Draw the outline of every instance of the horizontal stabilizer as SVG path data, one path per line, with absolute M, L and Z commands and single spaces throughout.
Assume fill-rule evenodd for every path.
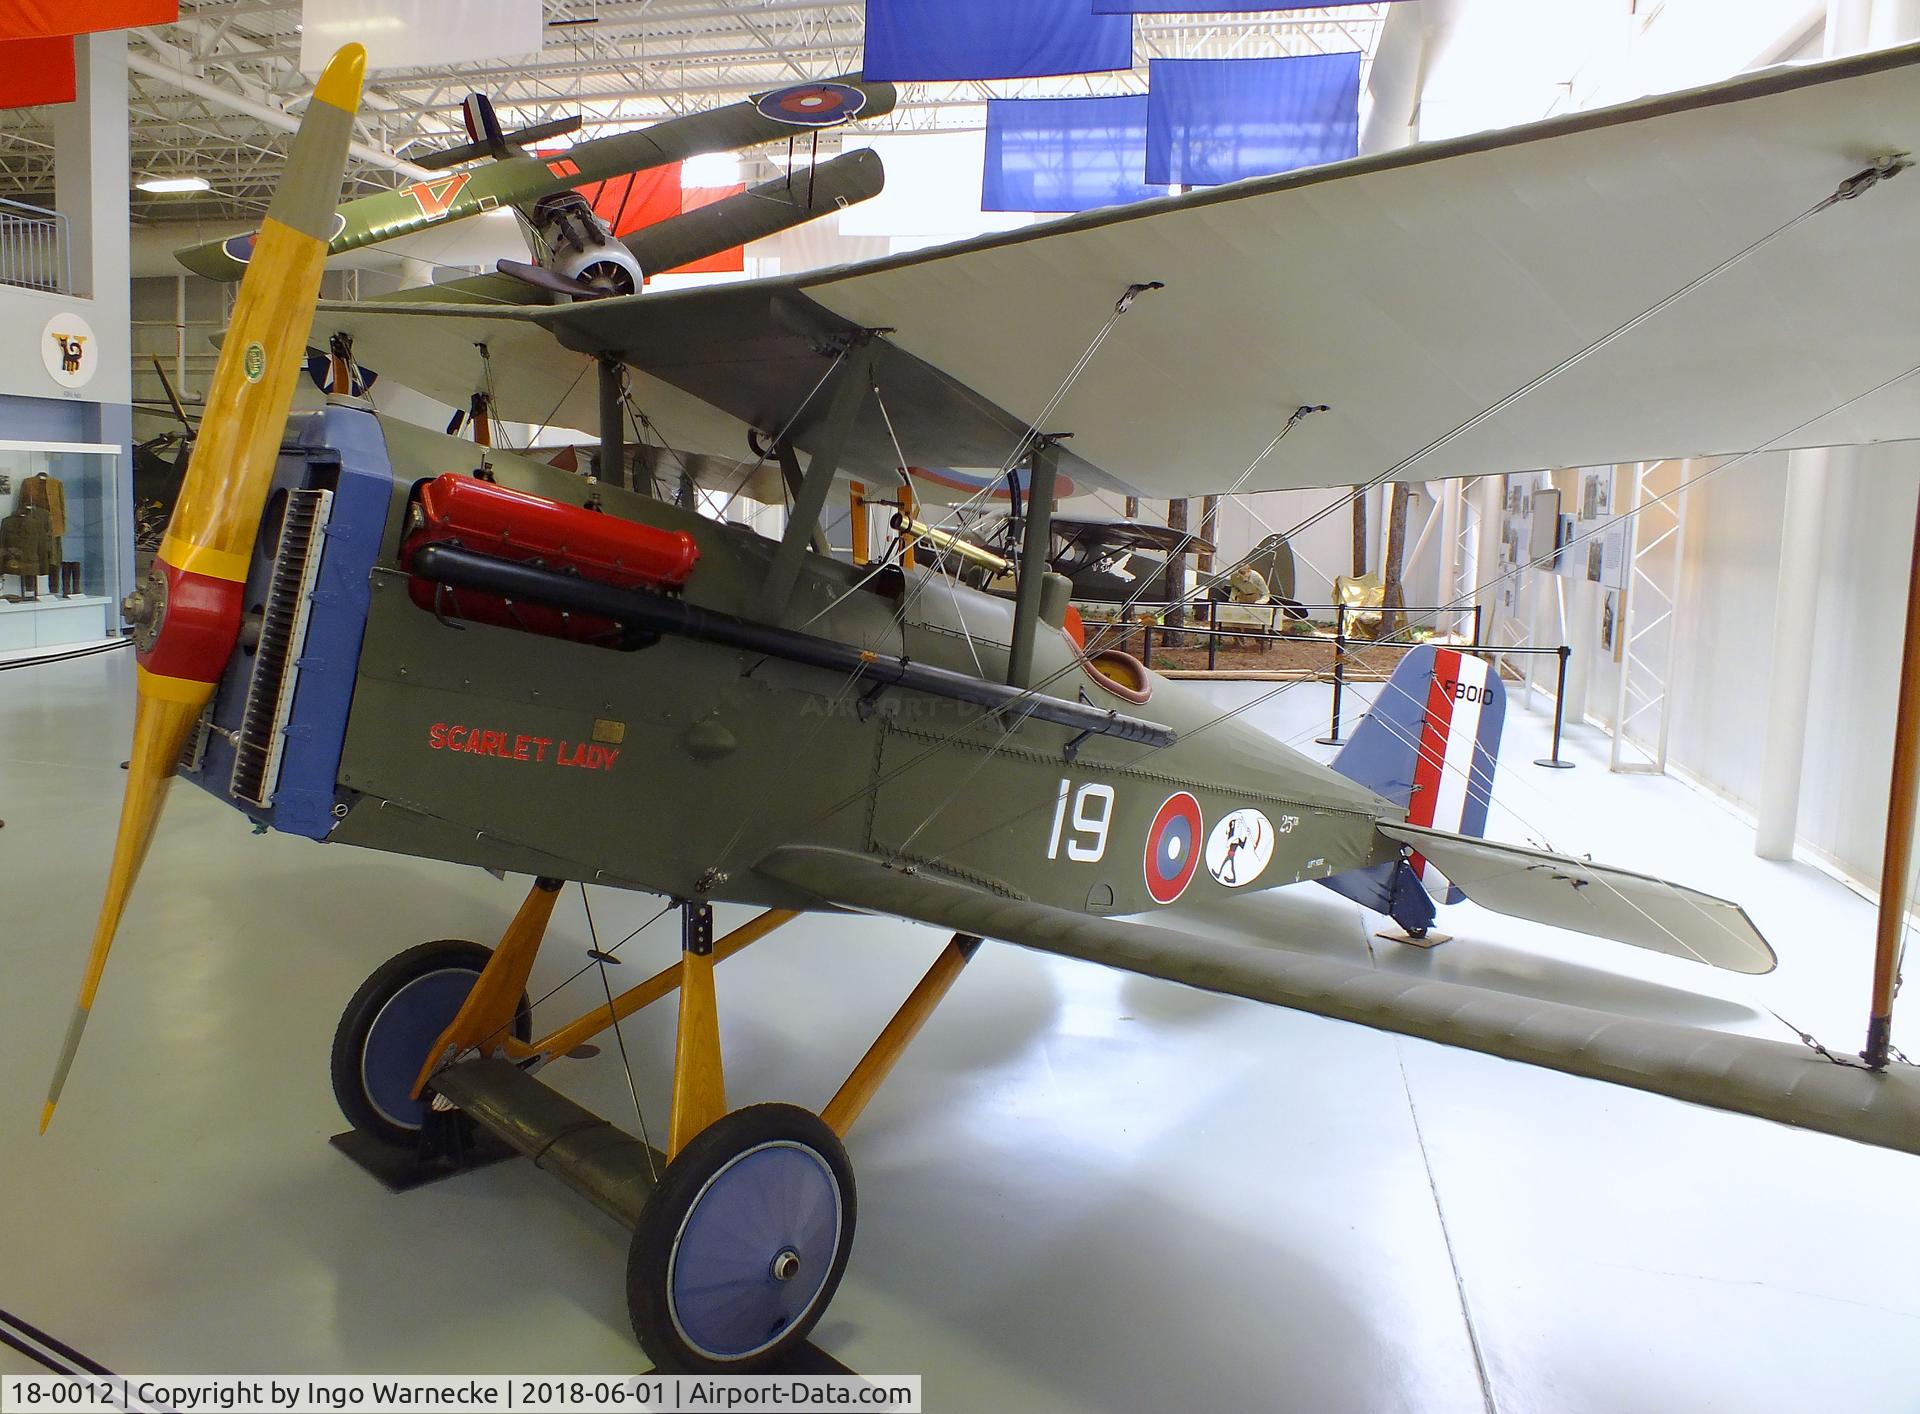
M 901 870 L 864 855 L 823 848 L 787 847 L 760 860 L 756 870 L 815 898 L 862 911 L 894 915 L 1054 954 L 1588 1077 L 1911 1153 L 1920 1153 L 1920 1068 L 1898 1063 L 1879 1073 L 1817 1053 L 1804 1045 L 1643 1019 L 1472 986 L 1376 970 L 1329 958 L 1224 943 L 1155 926 L 1093 917 L 984 891 L 919 869 Z
M 1493 911 L 1606 938 L 1743 973 L 1764 975 L 1776 966 L 1774 952 L 1739 905 L 1668 881 L 1514 845 L 1490 842 L 1404 824 L 1380 824 L 1381 833 L 1408 845 L 1434 864 L 1474 902 Z
M 430 170 L 442 170 L 487 157 L 504 158 L 512 154 L 512 149 L 530 147 L 554 138 L 574 133 L 582 127 L 583 121 L 579 115 L 572 115 L 499 135 L 499 142 L 487 139 L 478 140 L 415 158 L 415 165 Z

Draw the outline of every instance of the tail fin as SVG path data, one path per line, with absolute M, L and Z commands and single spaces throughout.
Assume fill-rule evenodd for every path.
M 1343 775 L 1405 807 L 1410 824 L 1475 837 L 1484 836 L 1506 703 L 1505 687 L 1486 659 L 1454 648 L 1423 645 L 1405 653 L 1368 714 L 1332 764 Z M 1454 903 L 1465 897 L 1458 888 L 1444 881 L 1428 861 L 1416 854 L 1409 862 L 1415 875 L 1443 902 Z

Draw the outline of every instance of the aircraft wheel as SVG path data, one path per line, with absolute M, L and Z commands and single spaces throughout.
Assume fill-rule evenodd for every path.
M 423 943 L 386 961 L 367 978 L 345 1009 L 335 1033 L 331 1055 L 332 1084 L 339 1107 L 355 1129 L 394 1146 L 413 1146 L 424 1121 L 428 1103 L 409 1094 L 431 1047 L 454 1018 L 491 955 L 491 949 L 473 941 L 447 939 Z M 531 1033 L 530 1007 L 524 993 L 512 1027 L 518 1040 L 527 1041 Z
M 667 1168 L 647 1201 L 631 1243 L 627 1275 L 629 1310 L 635 1334 L 657 1368 L 670 1373 L 748 1373 L 773 1369 L 805 1338 L 830 1302 L 850 1255 L 857 1207 L 852 1169 L 841 1141 L 818 1116 L 794 1105 L 763 1104 L 732 1112 L 694 1138 Z

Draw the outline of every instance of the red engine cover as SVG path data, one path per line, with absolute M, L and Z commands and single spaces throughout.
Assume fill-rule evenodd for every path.
M 462 473 L 446 473 L 423 486 L 416 501 L 423 521 L 402 546 L 401 565 L 410 568 L 414 554 L 425 545 L 445 543 L 499 558 L 570 571 L 585 579 L 624 588 L 676 588 L 685 584 L 700 554 L 693 537 L 518 491 Z M 416 605 L 449 616 L 581 641 L 607 640 L 618 632 L 615 624 L 465 590 L 455 590 L 415 577 L 409 591 Z

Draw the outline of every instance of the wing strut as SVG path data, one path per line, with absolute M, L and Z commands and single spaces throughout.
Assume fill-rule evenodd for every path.
M 623 384 L 624 356 L 617 352 L 605 352 L 598 357 L 598 377 L 600 440 L 596 471 L 598 479 L 626 489 L 628 484 L 625 465 Z
M 782 541 L 768 570 L 762 601 L 767 618 L 779 616 L 798 578 L 804 555 L 810 547 L 851 433 L 870 393 L 877 346 L 874 331 L 862 331 L 845 353 L 843 367 L 805 475 L 795 495 Z
M 1863 1056 L 1875 1071 L 1885 1071 L 1891 1054 L 1892 1009 L 1899 982 L 1899 961 L 1906 930 L 1909 870 L 1916 812 L 1916 776 L 1920 774 L 1920 524 L 1917 520 L 1911 565 L 1890 788 L 1889 820 L 1886 831 L 1868 1036 Z
M 1059 435 L 1037 435 L 1030 444 L 1027 460 L 1029 473 L 1024 533 L 1018 571 L 1015 611 L 1008 665 L 1008 684 L 1023 689 L 1031 686 L 1033 656 L 1043 584 L 1048 572 L 1052 517 L 1055 508 Z

